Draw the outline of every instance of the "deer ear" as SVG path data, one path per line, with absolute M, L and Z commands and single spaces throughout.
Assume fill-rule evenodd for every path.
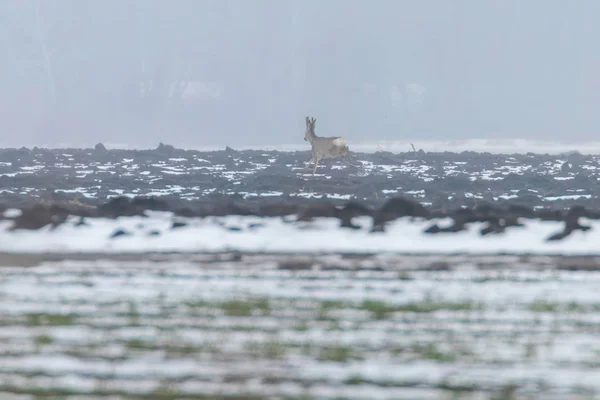
M 307 116 L 305 120 L 306 121 L 306 125 L 309 126 L 310 124 L 310 120 L 308 116 Z
M 316 124 L 316 119 L 314 118 L 312 118 L 311 124 L 313 128 L 313 130 Z

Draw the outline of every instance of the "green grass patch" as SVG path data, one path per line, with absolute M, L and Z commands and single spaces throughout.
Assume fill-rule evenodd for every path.
M 545 300 L 536 300 L 527 306 L 528 311 L 543 313 L 545 312 L 549 313 L 566 312 L 575 313 L 596 312 L 600 311 L 600 304 L 585 304 L 574 302 L 562 303 L 556 302 L 552 302 Z
M 453 362 L 457 360 L 457 354 L 453 353 L 445 352 L 439 350 L 435 344 L 430 343 L 424 345 L 416 344 L 412 346 L 412 350 L 418 354 L 422 357 L 431 360 L 433 360 L 444 363 L 449 362 Z
M 348 303 L 344 302 L 345 301 L 333 300 L 326 300 L 320 302 L 319 307 L 322 310 L 327 310 L 344 308 L 348 307 Z
M 543 300 L 536 300 L 527 307 L 530 311 L 535 312 L 558 312 L 559 310 L 559 304 L 557 303 L 550 302 Z
M 170 356 L 176 357 L 177 356 L 190 356 L 188 355 L 198 354 L 203 352 L 214 353 L 208 346 L 205 348 L 196 346 L 188 345 L 182 345 L 180 346 L 165 346 L 164 351 Z
M 221 303 L 221 307 L 224 311 L 226 315 L 231 316 L 252 316 L 256 310 L 260 315 L 266 316 L 271 314 L 271 309 L 269 299 L 265 298 L 258 299 L 238 300 L 231 300 Z
M 196 299 L 192 300 L 185 301 L 185 305 L 189 308 L 193 309 L 200 308 L 216 308 L 216 304 L 215 303 L 211 303 L 201 299 Z
M 349 385 L 358 385 L 370 383 L 369 381 L 359 376 L 351 376 L 344 381 L 344 384 Z
M 216 395 L 194 394 L 183 393 L 173 384 L 169 383 L 165 383 L 148 393 L 133 393 L 118 389 L 112 390 L 103 390 L 83 391 L 59 388 L 38 388 L 32 387 L 26 388 L 22 388 L 10 385 L 0 385 L 0 392 L 17 395 L 28 395 L 38 398 L 65 398 L 79 395 L 97 397 L 105 397 L 152 400 L 175 400 L 183 398 L 193 400 L 265 400 L 265 396 L 252 394 L 228 395 L 223 394 Z M 296 400 L 291 397 L 284 400 Z
M 258 356 L 263 357 L 270 359 L 279 359 L 285 356 L 287 349 L 286 344 L 277 340 L 270 340 L 265 342 L 249 342 L 244 345 L 245 349 L 250 352 Z
M 28 325 L 33 326 L 67 326 L 74 325 L 76 321 L 76 315 L 54 314 L 34 313 L 27 315 L 27 321 Z
M 480 309 L 481 306 L 473 302 L 448 302 L 436 301 L 428 298 L 420 302 L 416 302 L 398 305 L 391 304 L 377 300 L 365 300 L 359 307 L 360 309 L 371 312 L 371 313 L 375 319 L 384 319 L 394 312 L 404 312 L 429 313 L 442 310 L 459 311 L 465 310 L 466 311 Z
M 414 280 L 413 276 L 407 271 L 399 271 L 397 275 L 397 278 L 400 280 Z
M 221 309 L 228 316 L 251 316 L 255 314 L 266 316 L 271 314 L 271 308 L 269 298 L 252 298 L 250 299 L 234 299 L 221 302 L 209 302 L 201 299 L 188 301 L 185 303 L 188 308 L 193 309 Z
M 133 326 L 139 326 L 140 324 L 140 314 L 138 309 L 137 304 L 132 301 L 129 301 L 128 304 L 128 313 L 127 313 L 129 317 L 130 323 Z
M 132 349 L 150 349 L 155 347 L 155 346 L 146 341 L 139 339 L 135 338 L 137 339 L 132 339 L 128 340 L 125 344 L 127 348 Z
M 325 347 L 321 349 L 318 357 L 321 361 L 344 362 L 348 361 L 354 355 L 353 349 L 349 346 L 334 346 L 330 347 Z
M 320 301 L 317 310 L 317 314 L 316 318 L 319 320 L 330 320 L 334 319 L 329 314 L 331 310 L 337 309 L 341 309 L 351 307 L 351 304 L 341 301 L 331 300 Z
M 51 336 L 43 334 L 41 335 L 39 335 L 34 338 L 34 342 L 35 344 L 40 346 L 42 345 L 46 345 L 50 344 L 54 342 L 54 340 Z
M 309 326 L 308 321 L 304 320 L 302 320 L 297 326 L 296 324 L 295 330 L 301 332 L 305 332 L 309 330 Z

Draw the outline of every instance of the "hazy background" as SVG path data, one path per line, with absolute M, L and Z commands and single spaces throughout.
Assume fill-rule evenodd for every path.
M 302 143 L 305 115 L 316 116 L 318 135 L 342 135 L 351 141 L 382 139 L 511 138 L 594 139 L 600 120 L 600 60 L 598 47 L 600 0 L 523 0 L 175 0 L 0 0 L 0 142 L 29 144 L 50 143 L 92 144 L 98 141 L 150 147 L 161 141 L 181 146 Z

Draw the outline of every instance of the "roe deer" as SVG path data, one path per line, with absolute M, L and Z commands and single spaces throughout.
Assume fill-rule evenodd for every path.
M 319 160 L 326 158 L 335 158 L 343 156 L 349 152 L 349 149 L 345 140 L 341 137 L 320 137 L 315 134 L 315 127 L 316 119 L 312 118 L 306 117 L 306 128 L 304 140 L 309 142 L 311 144 L 312 152 L 312 159 L 305 164 L 306 169 L 310 163 L 314 163 L 312 175 L 315 175 Z

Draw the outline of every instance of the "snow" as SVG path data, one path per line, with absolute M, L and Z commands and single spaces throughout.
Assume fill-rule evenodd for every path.
M 562 241 L 546 242 L 545 237 L 562 230 L 564 224 L 551 221 L 522 220 L 526 227 L 510 227 L 505 234 L 481 237 L 478 230 L 485 225 L 480 223 L 472 224 L 467 231 L 432 235 L 422 232 L 434 222 L 442 226 L 452 223 L 450 219 L 432 220 L 403 218 L 389 223 L 385 233 L 370 233 L 371 219 L 367 217 L 356 218 L 355 222 L 363 227 L 358 230 L 340 228 L 338 219 L 319 218 L 312 222 L 295 222 L 290 219 L 244 216 L 234 216 L 202 218 L 175 218 L 170 212 L 148 212 L 149 217 L 122 217 L 115 219 L 87 219 L 88 226 L 75 226 L 76 217 L 72 217 L 64 224 L 51 231 L 49 226 L 36 231 L 8 231 L 11 221 L 0 221 L 0 252 L 105 252 L 109 253 L 128 252 L 217 252 L 236 250 L 252 252 L 353 253 L 429 253 L 436 254 L 459 253 L 483 254 L 492 253 L 537 254 L 598 254 L 597 245 L 600 239 L 600 222 L 582 219 L 581 223 L 591 225 L 592 229 L 587 232 L 576 231 Z M 169 229 L 174 219 L 187 222 L 187 226 L 175 229 Z M 113 238 L 109 237 L 119 228 L 131 234 Z M 159 230 L 161 235 L 149 236 L 150 231 Z
M 535 262 L 519 265 L 506 256 L 473 258 L 454 256 L 442 258 L 457 267 L 449 271 L 414 270 L 418 257 L 395 257 L 375 256 L 372 260 L 384 270 L 354 271 L 353 263 L 369 264 L 337 255 L 311 258 L 317 264 L 341 266 L 340 271 L 313 269 L 293 271 L 276 268 L 278 259 L 263 255 L 244 256 L 243 261 L 200 262 L 200 258 L 175 258 L 172 254 L 161 261 L 144 258 L 117 260 L 100 259 L 49 261 L 31 268 L 5 267 L 0 282 L 0 312 L 4 318 L 0 331 L 0 380 L 27 393 L 36 389 L 68 388 L 84 395 L 101 387 L 119 389 L 131 395 L 153 391 L 161 382 L 175 381 L 178 392 L 193 394 L 256 393 L 268 398 L 308 395 L 326 398 L 450 398 L 441 388 L 471 386 L 478 391 L 493 391 L 515 383 L 532 396 L 540 383 L 556 398 L 583 399 L 578 390 L 600 390 L 596 365 L 600 346 L 595 332 L 600 320 L 600 310 L 597 295 L 600 272 L 536 270 Z M 397 311 L 380 320 L 361 307 L 363 300 L 380 300 L 390 305 L 415 304 L 431 297 L 441 308 L 431 312 Z M 253 298 L 268 299 L 270 313 L 240 316 L 225 314 L 219 302 Z M 321 350 L 335 345 L 351 349 L 352 356 L 342 361 L 320 359 Z M 55 325 L 38 325 L 30 317 L 40 315 L 73 315 L 74 320 Z M 533 311 L 531 306 L 542 299 L 562 306 L 577 305 L 576 311 Z M 262 349 L 270 345 L 280 346 L 284 353 L 278 358 L 261 351 L 251 356 L 251 347 Z M 318 318 L 326 299 L 341 303 L 328 311 L 328 318 Z M 448 305 L 468 301 L 481 308 L 453 311 Z M 452 358 L 445 360 L 418 349 L 428 345 Z M 495 265 L 495 269 L 469 268 L 469 262 Z M 397 279 L 403 265 L 408 267 L 409 279 Z M 44 345 L 35 342 L 43 335 L 52 341 Z M 168 348 L 188 348 L 170 355 Z M 365 380 L 359 384 L 347 383 L 353 379 Z

